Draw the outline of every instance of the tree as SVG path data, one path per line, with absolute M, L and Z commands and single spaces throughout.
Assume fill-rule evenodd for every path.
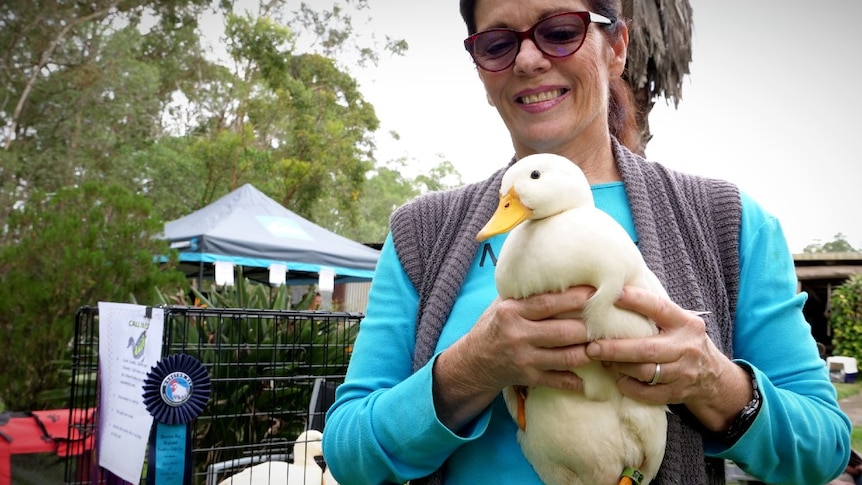
M 153 199 L 158 215 L 169 221 L 205 204 L 249 181 L 302 216 L 309 216 L 324 199 L 336 203 L 341 225 L 348 227 L 357 225 L 355 203 L 364 188 L 366 173 L 374 167 L 372 132 L 379 126 L 372 106 L 364 100 L 355 81 L 344 66 L 377 62 L 377 46 L 356 41 L 351 14 L 368 9 L 366 0 L 341 0 L 326 10 L 316 10 L 304 2 L 291 9 L 289 0 L 259 1 L 257 15 L 234 15 L 232 1 L 190 0 L 99 0 L 83 3 L 63 3 L 49 9 L 21 0 L 0 4 L 0 44 L 9 47 L 0 54 L 0 81 L 6 89 L 0 100 L 0 201 L 5 209 L 27 201 L 32 187 L 50 192 L 91 179 L 122 183 Z M 208 57 L 200 40 L 199 17 L 208 6 L 227 16 L 225 38 L 229 59 Z M 397 54 L 405 51 L 407 43 L 387 37 L 384 48 Z M 0 212 L 0 225 L 9 212 Z M 350 59 L 338 63 L 336 55 Z
M 0 99 L 0 274 L 0 338 L 19 351 L 1 356 L 0 394 L 14 407 L 40 406 L 39 393 L 60 383 L 50 367 L 68 343 L 76 308 L 101 301 L 147 301 L 149 291 L 165 282 L 152 257 L 167 251 L 155 238 L 163 223 L 198 208 L 248 181 L 304 216 L 325 204 L 334 211 L 333 225 L 355 229 L 358 211 L 355 202 L 362 196 L 368 172 L 374 167 L 372 133 L 379 125 L 372 106 L 364 100 L 348 70 L 320 51 L 297 48 L 297 34 L 274 14 L 289 12 L 286 1 L 261 1 L 260 16 L 227 15 L 228 61 L 208 59 L 199 40 L 198 18 L 212 0 L 94 0 L 90 2 L 55 2 L 14 0 L 0 4 L 0 80 L 4 89 Z M 348 52 L 354 45 L 349 17 L 338 5 L 306 27 L 312 38 L 322 39 L 323 53 Z M 356 56 L 373 63 L 374 49 L 358 48 Z M 397 51 L 407 46 L 387 38 L 387 47 Z M 223 12 L 231 10 L 231 1 L 211 5 Z M 299 12 L 313 17 L 314 10 L 302 3 Z M 347 4 L 365 6 L 365 1 L 343 0 Z M 42 276 L 60 274 L 61 280 Z
M 359 224 L 357 202 L 366 188 L 367 174 L 375 168 L 373 134 L 379 125 L 374 109 L 363 97 L 349 71 L 331 56 L 355 45 L 350 17 L 336 4 L 331 11 L 316 12 L 305 3 L 286 21 L 287 1 L 261 3 L 257 15 L 227 13 L 226 18 L 225 43 L 231 63 L 219 67 L 201 88 L 187 97 L 187 111 L 195 114 L 179 125 L 176 138 L 186 138 L 186 142 L 162 143 L 181 151 L 182 163 L 193 169 L 202 188 L 192 188 L 196 198 L 172 204 L 173 208 L 188 205 L 200 207 L 246 183 L 251 183 L 286 207 L 337 232 L 356 231 Z M 364 62 L 374 62 L 376 54 L 373 49 L 359 48 L 354 55 Z M 387 49 L 402 53 L 406 45 L 387 38 Z M 160 165 L 156 171 L 168 177 L 169 165 Z M 320 52 L 300 49 L 300 45 L 320 46 Z M 163 215 L 168 219 L 180 216 L 166 210 Z M 347 1 L 363 9 L 365 1 Z M 313 214 L 326 214 L 326 221 L 316 219 Z M 159 180 L 161 176 L 154 172 L 147 180 Z M 307 24 L 300 27 L 297 18 L 305 19 Z M 291 26 L 304 29 L 298 33 Z M 299 42 L 300 33 L 307 39 Z
M 849 252 L 853 252 L 857 250 L 847 241 L 847 236 L 839 232 L 834 236 L 834 240 L 826 243 L 825 244 L 815 243 L 810 244 L 803 249 L 803 253 L 828 253 Z
M 420 173 L 414 177 L 406 176 L 408 162 L 405 157 L 378 165 L 369 175 L 362 192 L 355 204 L 358 218 L 363 222 L 353 227 L 343 225 L 336 211 L 334 203 L 326 203 L 326 199 L 310 217 L 329 229 L 353 240 L 368 243 L 383 243 L 389 229 L 389 217 L 397 207 L 425 192 L 443 190 L 461 185 L 461 176 L 449 161 L 443 159 L 426 173 Z
M 161 113 L 176 87 L 183 85 L 184 77 L 197 75 L 202 57 L 195 32 L 198 13 L 211 0 L 96 0 L 88 2 L 66 2 L 15 0 L 0 4 L 0 80 L 4 93 L 0 100 L 0 202 L 5 209 L 26 201 L 32 188 L 50 192 L 91 179 L 129 183 L 136 180 L 136 168 L 123 156 L 145 150 L 161 132 Z M 154 23 L 145 34 L 139 27 L 146 12 Z M 9 213 L 4 210 L 0 215 L 0 225 Z
M 151 205 L 146 198 L 116 185 L 88 182 L 79 187 L 64 188 L 52 195 L 36 190 L 30 200 L 8 218 L 6 230 L 0 236 L 0 336 L 7 350 L 0 354 L 0 397 L 13 409 L 34 409 L 45 404 L 40 398 L 42 392 L 69 385 L 62 381 L 53 363 L 65 353 L 74 329 L 74 317 L 79 306 L 106 301 L 128 301 L 130 294 L 137 300 L 150 305 L 155 299 L 154 288 L 182 285 L 182 273 L 161 270 L 153 262 L 153 254 L 167 254 L 167 243 L 154 238 L 163 228 L 159 221 L 151 217 Z
M 648 117 L 657 97 L 661 97 L 673 101 L 676 107 L 682 98 L 682 80 L 689 72 L 689 65 L 692 59 L 692 9 L 689 0 L 623 0 L 623 16 L 632 20 L 629 36 L 628 57 L 624 77 L 633 89 L 637 108 L 636 114 L 642 135 L 641 154 L 652 137 L 649 127 Z

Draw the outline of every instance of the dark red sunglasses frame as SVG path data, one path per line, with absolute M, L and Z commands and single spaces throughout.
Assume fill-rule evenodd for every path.
M 546 55 L 553 58 L 562 58 L 570 56 L 577 52 L 582 46 L 586 38 L 586 33 L 591 23 L 596 23 L 608 25 L 612 25 L 615 21 L 601 15 L 586 11 L 579 11 L 575 12 L 563 12 L 546 17 L 538 21 L 528 29 L 523 31 L 519 31 L 507 28 L 495 28 L 476 33 L 470 36 L 464 40 L 464 46 L 471 56 L 475 64 L 484 70 L 491 72 L 497 72 L 505 70 L 512 66 L 516 59 L 523 41 L 528 39 L 532 41 L 541 52 Z M 541 47 L 541 43 L 535 38 L 535 32 L 538 26 L 548 20 L 564 16 L 571 16 L 573 15 L 579 17 L 584 24 L 585 32 L 580 43 L 572 52 L 561 55 L 557 55 L 551 52 L 548 52 Z M 517 43 L 513 50 L 515 53 L 510 62 L 502 68 L 494 69 L 490 69 L 482 65 L 475 54 L 475 45 L 477 38 L 491 32 L 508 32 L 516 35 Z

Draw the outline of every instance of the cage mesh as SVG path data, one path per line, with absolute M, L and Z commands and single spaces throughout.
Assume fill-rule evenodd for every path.
M 252 464 L 269 460 L 289 461 L 295 439 L 302 431 L 312 428 L 322 430 L 326 409 L 331 402 L 335 386 L 343 381 L 356 333 L 363 315 L 354 313 L 182 307 L 165 307 L 163 356 L 181 353 L 196 357 L 207 368 L 211 381 L 211 395 L 207 406 L 192 424 L 193 483 L 212 485 Z M 70 412 L 95 408 L 98 400 L 98 308 L 82 307 L 76 316 L 72 355 Z M 93 452 L 68 458 L 65 477 L 67 484 L 89 484 L 104 477 Z M 95 434 L 95 419 L 75 425 L 82 431 Z

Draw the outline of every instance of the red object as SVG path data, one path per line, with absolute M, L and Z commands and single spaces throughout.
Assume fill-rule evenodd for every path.
M 0 413 L 0 485 L 11 485 L 11 456 L 17 454 L 42 453 L 55 453 L 59 456 L 64 457 L 81 454 L 93 448 L 93 433 L 85 430 L 93 428 L 94 409 L 74 409 L 72 414 L 68 408 L 24 413 Z

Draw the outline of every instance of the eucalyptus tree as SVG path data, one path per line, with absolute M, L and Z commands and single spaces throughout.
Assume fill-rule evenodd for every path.
M 406 42 L 386 37 L 382 39 L 368 38 L 354 28 L 354 16 L 368 8 L 366 0 L 335 1 L 328 9 L 282 0 L 244 3 L 254 10 L 235 8 L 225 12 L 224 32 L 218 42 L 222 50 L 213 62 L 212 75 L 194 91 L 185 91 L 181 109 L 176 110 L 176 134 L 186 138 L 182 157 L 197 177 L 197 184 L 185 191 L 186 202 L 172 207 L 200 207 L 248 182 L 293 211 L 340 233 L 357 231 L 358 201 L 366 189 L 366 178 L 375 174 L 374 133 L 380 124 L 372 105 L 364 98 L 350 68 L 376 62 L 381 52 L 404 53 Z M 147 177 L 154 181 L 169 177 L 170 166 L 162 164 L 161 173 Z M 160 194 L 158 200 L 176 200 L 176 195 Z M 152 189 L 157 192 L 174 184 L 164 183 Z M 165 211 L 166 220 L 182 215 Z
M 161 110 L 177 86 L 198 71 L 187 68 L 198 64 L 202 58 L 196 44 L 197 18 L 210 0 L 94 0 L 86 2 L 44 0 L 11 0 L 0 5 L 0 82 L 4 90 L 0 102 L 0 154 L 3 164 L 0 173 L 0 191 L 7 199 L 26 200 L 27 188 L 37 187 L 48 192 L 92 178 L 112 177 L 123 154 L 146 148 L 161 131 Z

